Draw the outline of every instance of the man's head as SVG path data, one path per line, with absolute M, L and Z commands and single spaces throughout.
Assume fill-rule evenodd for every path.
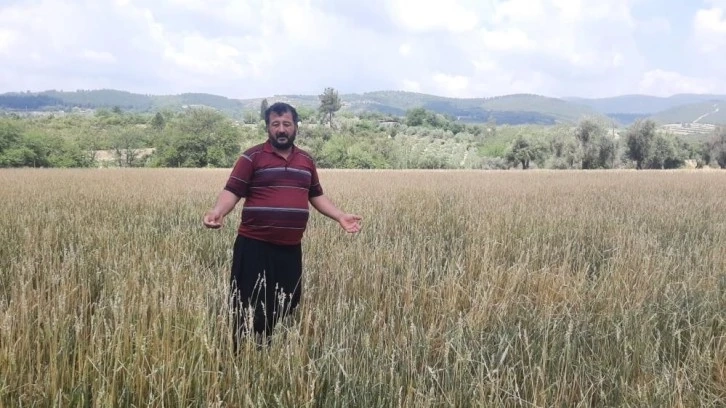
M 280 149 L 285 150 L 293 146 L 297 130 L 298 115 L 294 107 L 286 103 L 278 102 L 268 107 L 265 113 L 265 121 L 267 128 L 269 140 L 274 147 Z

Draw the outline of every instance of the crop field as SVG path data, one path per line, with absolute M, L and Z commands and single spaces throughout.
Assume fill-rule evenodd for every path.
M 348 236 L 333 221 L 313 212 L 303 245 L 305 275 L 302 307 L 276 330 L 270 345 L 262 348 L 249 340 L 234 354 L 226 300 L 232 249 L 241 205 L 229 215 L 222 230 L 204 230 L 201 219 L 228 177 L 225 169 L 102 169 L 68 170 L 0 170 L 0 407 L 242 407 L 425 407 L 436 406 L 575 407 L 604 406 L 721 407 L 726 405 L 726 171 L 320 171 L 324 190 L 341 209 L 364 216 L 362 233 Z

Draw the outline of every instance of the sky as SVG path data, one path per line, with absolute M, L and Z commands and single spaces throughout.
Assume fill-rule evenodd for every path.
M 451 97 L 487 97 L 517 93 L 529 93 L 555 97 L 604 97 L 627 94 L 667 96 L 679 93 L 726 93 L 726 33 L 726 0 L 234 0 L 0 0 L 0 92 L 93 89 L 116 89 L 147 94 L 209 93 L 243 99 L 289 94 L 321 94 L 325 87 L 333 87 L 342 94 L 387 90 L 404 90 Z

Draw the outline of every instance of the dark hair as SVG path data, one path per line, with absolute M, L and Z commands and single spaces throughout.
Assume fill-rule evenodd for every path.
M 271 111 L 278 115 L 282 115 L 289 112 L 292 116 L 294 124 L 297 125 L 298 121 L 298 113 L 294 107 L 286 103 L 278 102 L 271 105 L 266 109 L 265 114 L 265 122 L 269 127 L 269 120 Z

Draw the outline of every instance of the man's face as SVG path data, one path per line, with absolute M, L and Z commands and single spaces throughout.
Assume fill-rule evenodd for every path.
M 278 115 L 274 112 L 271 112 L 269 117 L 268 134 L 271 144 L 278 149 L 285 150 L 293 146 L 296 135 L 296 125 L 293 120 L 291 112 L 286 112 L 282 115 Z

